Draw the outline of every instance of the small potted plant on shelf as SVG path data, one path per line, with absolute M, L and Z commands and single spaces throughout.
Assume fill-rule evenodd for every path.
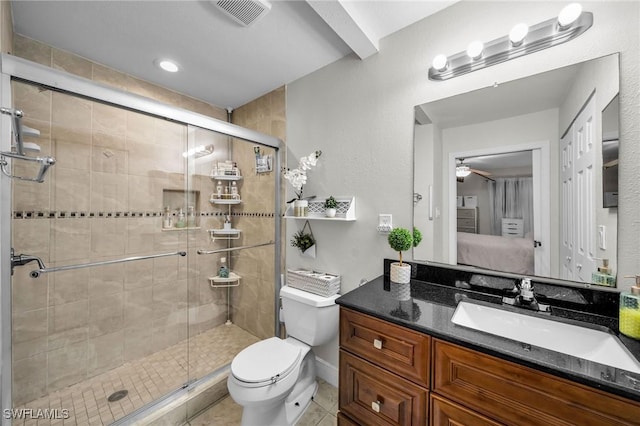
M 326 217 L 332 218 L 336 216 L 337 203 L 336 199 L 332 196 L 330 196 L 325 200 L 324 204 L 325 212 Z
M 392 292 L 397 299 L 402 300 L 408 300 L 410 297 L 410 289 L 411 265 L 402 262 L 402 252 L 418 245 L 422 239 L 422 234 L 418 229 L 414 228 L 412 232 L 404 228 L 395 228 L 388 234 L 388 242 L 391 248 L 399 253 L 399 262 L 392 262 L 390 270 L 390 279 L 393 284 L 399 284 L 392 287 Z

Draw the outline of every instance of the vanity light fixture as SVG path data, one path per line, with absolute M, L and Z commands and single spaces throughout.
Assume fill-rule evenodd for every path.
M 579 36 L 591 27 L 593 23 L 593 13 L 582 11 L 582 6 L 577 3 L 571 3 L 563 8 L 558 17 L 540 23 L 530 27 L 526 23 L 521 23 L 514 26 L 508 35 L 483 44 L 481 41 L 474 41 L 468 46 L 467 50 L 447 57 L 443 55 L 436 56 L 429 71 L 429 80 L 442 81 L 538 51 L 569 41 Z

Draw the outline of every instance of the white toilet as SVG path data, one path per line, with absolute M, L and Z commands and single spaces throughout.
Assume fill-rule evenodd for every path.
M 317 390 L 315 359 L 311 347 L 329 342 L 338 332 L 339 308 L 334 302 L 340 295 L 324 297 L 283 285 L 280 292 L 288 337 L 284 340 L 274 337 L 256 343 L 244 349 L 233 359 L 227 384 L 229 392 L 234 401 L 243 407 L 242 426 L 292 425 L 296 423 L 310 403 Z

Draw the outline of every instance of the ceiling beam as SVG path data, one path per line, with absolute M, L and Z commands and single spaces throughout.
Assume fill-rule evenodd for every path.
M 341 0 L 307 0 L 307 2 L 316 12 L 351 49 L 360 59 L 364 59 L 378 52 L 379 51 L 378 40 L 368 35 L 366 31 L 366 26 L 362 19 L 358 19 Z

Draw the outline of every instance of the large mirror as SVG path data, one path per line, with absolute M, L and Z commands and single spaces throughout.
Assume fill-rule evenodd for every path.
M 413 259 L 470 266 L 497 271 L 603 285 L 615 286 L 617 239 L 617 185 L 619 54 L 614 54 L 544 73 L 424 104 L 415 107 L 414 161 L 414 225 L 428 237 L 414 250 Z

